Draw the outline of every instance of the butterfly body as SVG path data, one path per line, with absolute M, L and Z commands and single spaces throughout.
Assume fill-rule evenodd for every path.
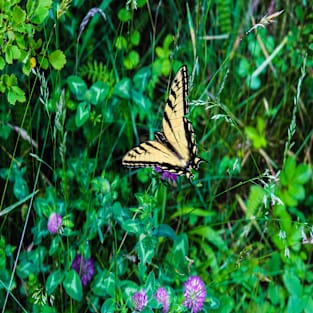
M 147 141 L 132 149 L 123 157 L 122 164 L 128 167 L 158 167 L 165 171 L 182 175 L 186 175 L 188 179 L 192 177 L 192 169 L 198 169 L 199 163 L 203 160 L 197 156 L 197 147 L 195 141 L 193 128 L 191 123 L 185 116 L 188 112 L 187 98 L 188 90 L 188 81 L 187 66 L 182 66 L 177 73 L 172 83 L 164 112 L 162 124 L 163 131 L 155 133 L 155 140 Z

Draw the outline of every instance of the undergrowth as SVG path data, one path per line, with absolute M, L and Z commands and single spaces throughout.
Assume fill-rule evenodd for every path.
M 0 2 L 1 17 L 0 30 L 0 98 L 0 178 L 1 186 L 0 209 L 0 307 L 6 312 L 313 312 L 312 255 L 313 234 L 312 125 L 312 15 L 308 3 L 297 1 L 281 7 L 273 0 L 268 8 L 264 3 L 237 1 L 158 2 L 128 1 L 123 4 L 111 1 L 17 1 Z M 188 65 L 190 119 L 194 129 L 200 157 L 205 160 L 191 182 L 183 176 L 168 181 L 150 168 L 128 170 L 120 165 L 123 155 L 134 146 L 154 136 L 161 128 L 163 110 L 173 75 L 184 64 Z

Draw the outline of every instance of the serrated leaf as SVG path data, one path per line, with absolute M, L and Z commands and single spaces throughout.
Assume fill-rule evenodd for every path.
M 73 299 L 77 301 L 81 301 L 82 299 L 83 292 L 82 285 L 80 278 L 77 272 L 72 269 L 65 274 L 65 278 L 63 282 L 63 286 L 66 293 Z
M 28 14 L 29 17 L 31 22 L 37 24 L 42 24 L 48 15 L 49 11 L 50 7 L 51 9 L 52 0 L 42 0 L 38 1 L 28 0 L 26 5 Z
M 64 54 L 61 50 L 56 50 L 50 54 L 49 55 L 48 57 L 51 64 L 53 68 L 54 68 L 57 70 L 61 70 L 64 66 L 66 63 L 66 58 Z

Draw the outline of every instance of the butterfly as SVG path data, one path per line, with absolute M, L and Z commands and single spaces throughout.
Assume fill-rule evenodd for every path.
M 189 111 L 187 102 L 188 88 L 188 77 L 187 66 L 183 65 L 178 71 L 172 82 L 169 92 L 169 95 L 165 106 L 162 124 L 162 131 L 155 133 L 155 140 L 146 141 L 126 153 L 122 160 L 122 164 L 127 167 L 132 167 L 136 168 L 145 167 L 154 167 L 172 173 L 180 175 L 186 175 L 187 178 L 193 178 L 192 170 L 195 169 L 197 170 L 202 159 L 198 157 L 198 151 L 194 136 L 193 126 L 186 117 Z

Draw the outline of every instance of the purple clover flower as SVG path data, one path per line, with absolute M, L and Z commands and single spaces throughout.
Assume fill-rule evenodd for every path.
M 162 311 L 163 313 L 167 313 L 169 309 L 169 296 L 167 292 L 164 287 L 162 287 L 158 289 L 155 295 L 155 297 L 158 303 L 161 303 L 163 307 Z
M 134 307 L 136 311 L 141 312 L 147 304 L 147 295 L 145 289 L 143 289 L 139 292 L 137 292 L 132 296 L 133 304 L 134 302 Z
M 52 234 L 57 234 L 62 225 L 62 216 L 56 213 L 51 213 L 49 217 L 47 225 L 48 231 Z
M 166 170 L 162 170 L 159 166 L 155 166 L 154 169 L 157 173 L 161 173 L 161 179 L 166 180 L 168 180 L 169 183 L 174 183 L 172 184 L 176 185 L 176 181 L 178 176 L 178 174 L 174 173 L 172 173 Z
M 88 282 L 91 281 L 92 278 L 94 274 L 94 264 L 91 258 L 89 258 L 86 262 L 80 254 L 77 254 L 75 258 L 72 263 L 72 269 L 74 269 L 79 275 L 81 279 L 81 282 L 83 286 L 87 286 Z
M 184 284 L 184 294 L 185 300 L 183 304 L 186 308 L 191 309 L 191 313 L 196 313 L 200 311 L 201 310 L 206 297 L 206 291 L 204 283 L 199 276 L 191 276 Z

